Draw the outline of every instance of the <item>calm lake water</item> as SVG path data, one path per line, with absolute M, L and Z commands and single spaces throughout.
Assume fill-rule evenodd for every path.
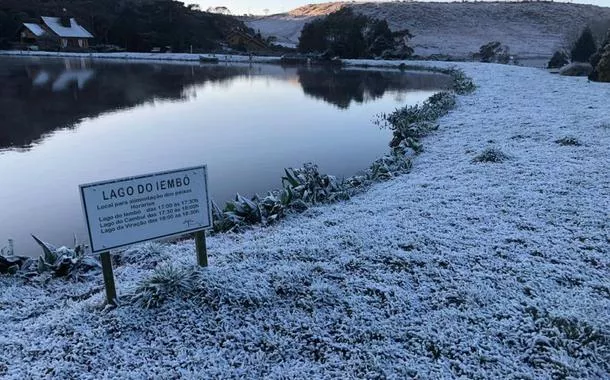
M 280 187 L 284 167 L 301 167 L 304 162 L 317 162 L 321 171 L 341 177 L 353 176 L 387 151 L 391 133 L 372 124 L 377 114 L 422 101 L 449 83 L 447 77 L 429 73 L 284 67 L 271 65 L 204 65 L 137 63 L 105 61 L 19 58 L 0 58 L 0 247 L 5 246 L 8 238 L 14 239 L 16 254 L 37 255 L 41 252 L 31 238 L 32 233 L 53 244 L 70 246 L 75 233 L 81 242 L 87 240 L 78 189 L 79 184 L 146 173 L 207 164 L 212 199 L 221 204 L 238 193 L 247 196 Z

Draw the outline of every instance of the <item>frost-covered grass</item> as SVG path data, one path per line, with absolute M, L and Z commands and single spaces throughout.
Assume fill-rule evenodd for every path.
M 115 272 L 122 304 L 118 309 L 105 309 L 102 278 L 87 282 L 0 276 L 0 376 L 12 379 L 51 377 L 56 378 L 413 378 L 522 379 L 571 378 L 602 379 L 610 377 L 610 241 L 608 235 L 610 200 L 610 142 L 609 85 L 550 75 L 540 70 L 488 64 L 461 64 L 479 87 L 474 94 L 457 98 L 458 107 L 440 119 L 438 130 L 424 140 L 427 148 L 414 160 L 410 173 L 378 184 L 345 202 L 313 208 L 273 226 L 237 234 L 216 235 L 208 239 L 210 268 L 197 269 L 192 240 L 169 245 L 151 243 L 132 248 L 115 257 Z M 472 159 L 490 146 L 510 155 L 510 160 L 491 164 L 473 164 Z M 568 148 L 554 142 L 566 136 L 577 136 L 582 145 Z
M 579 140 L 575 137 L 571 136 L 565 136 L 555 141 L 557 144 L 565 146 L 578 146 L 582 145 Z
M 496 148 L 487 148 L 481 153 L 473 158 L 473 162 L 480 163 L 498 163 L 503 162 L 509 159 L 509 156 L 500 150 Z
M 553 53 L 581 30 L 583 26 L 596 21 L 610 18 L 610 9 L 606 1 L 604 7 L 581 4 L 566 4 L 566 2 L 538 1 L 515 2 L 481 1 L 430 2 L 420 1 L 369 1 L 316 4 L 307 5 L 284 14 L 245 19 L 246 24 L 255 30 L 260 30 L 264 37 L 273 36 L 283 43 L 297 44 L 303 26 L 317 17 L 325 16 L 344 7 L 351 7 L 354 11 L 372 17 L 386 20 L 392 30 L 409 29 L 413 34 L 410 44 L 418 56 L 443 55 L 464 59 L 471 59 L 481 46 L 492 41 L 499 41 L 510 48 L 510 53 L 520 58 L 547 57 L 540 62 L 545 64 Z

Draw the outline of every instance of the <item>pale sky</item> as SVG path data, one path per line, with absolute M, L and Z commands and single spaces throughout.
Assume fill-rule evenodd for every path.
M 247 0 L 181 0 L 186 4 L 194 3 L 200 5 L 202 10 L 205 10 L 211 6 L 225 6 L 235 15 L 247 13 L 258 14 L 264 14 L 264 10 L 268 9 L 271 14 L 276 13 L 286 12 L 303 5 L 314 3 L 322 3 L 329 2 L 329 0 L 259 0 L 255 1 Z M 566 2 L 590 4 L 610 7 L 610 0 L 554 0 L 558 2 Z M 448 1 L 446 0 L 427 0 L 430 1 Z

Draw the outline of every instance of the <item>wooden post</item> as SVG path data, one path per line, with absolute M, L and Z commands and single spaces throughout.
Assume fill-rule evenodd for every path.
M 205 230 L 195 232 L 195 242 L 197 254 L 197 261 L 199 266 L 204 267 L 208 267 L 208 262 L 206 242 L 205 237 Z
M 117 297 L 112 266 L 110 252 L 107 251 L 100 254 L 104 281 L 107 301 L 107 304 L 114 306 L 118 306 L 118 302 Z

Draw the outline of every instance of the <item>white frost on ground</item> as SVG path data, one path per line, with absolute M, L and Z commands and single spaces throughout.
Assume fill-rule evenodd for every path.
M 601 7 L 583 4 L 574 4 L 546 2 L 441 2 L 394 1 L 390 2 L 349 2 L 313 4 L 296 9 L 286 14 L 282 14 L 245 19 L 246 24 L 266 37 L 275 36 L 279 41 L 296 44 L 303 26 L 317 17 L 324 16 L 345 7 L 351 7 L 357 12 L 380 19 L 386 19 L 392 30 L 408 29 L 415 35 L 410 44 L 414 47 L 415 55 L 426 56 L 437 54 L 449 55 L 458 58 L 470 59 L 482 45 L 494 41 L 499 41 L 510 48 L 511 53 L 520 59 L 544 57 L 548 60 L 555 50 L 569 45 L 570 40 L 576 38 L 584 26 L 593 22 L 610 19 L 610 7 Z
M 416 158 L 412 173 L 376 186 L 347 202 L 312 209 L 267 229 L 255 229 L 240 235 L 213 236 L 208 241 L 211 266 L 203 271 L 198 295 L 178 294 L 157 309 L 147 310 L 131 303 L 104 312 L 101 274 L 92 282 L 70 283 L 54 278 L 43 284 L 0 276 L 0 376 L 11 379 L 40 378 L 231 378 L 412 378 L 523 379 L 570 378 L 602 379 L 610 377 L 610 217 L 610 111 L 610 86 L 576 78 L 555 76 L 541 70 L 488 64 L 460 64 L 479 86 L 475 94 L 458 98 L 459 107 L 440 121 L 440 129 L 424 140 L 425 152 Z M 173 245 L 144 244 L 119 255 L 123 263 L 114 270 L 123 299 L 160 264 L 171 262 L 180 269 L 196 266 L 192 240 Z M 511 156 L 502 163 L 472 163 L 473 157 L 492 146 Z M 582 146 L 561 146 L 554 141 L 568 135 L 578 138 Z

